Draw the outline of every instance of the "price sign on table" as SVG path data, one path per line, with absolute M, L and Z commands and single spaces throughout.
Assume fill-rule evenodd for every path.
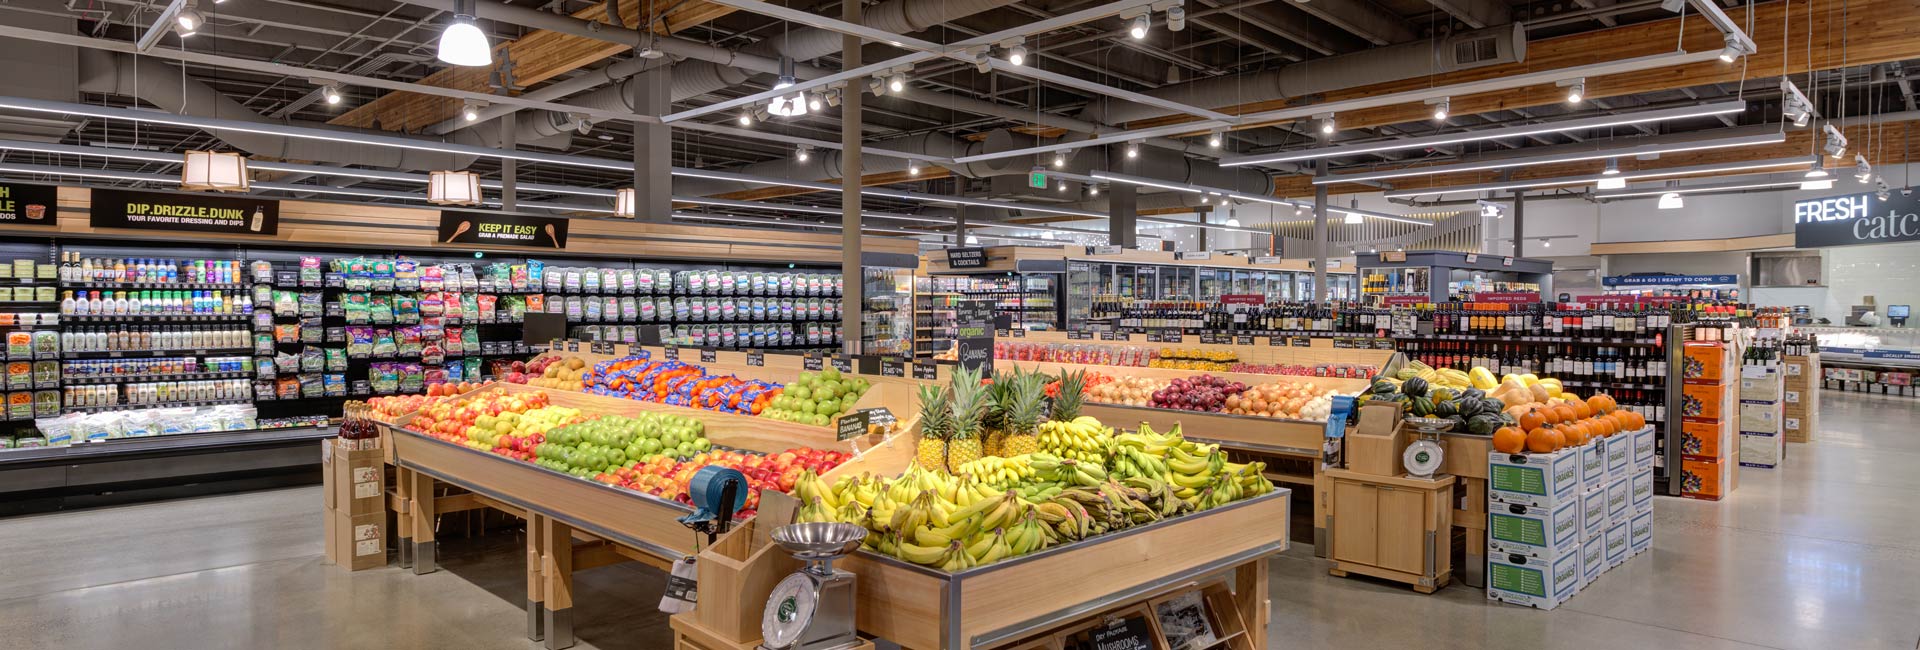
M 818 352 L 810 352 L 804 353 L 803 360 L 803 370 L 810 371 L 818 371 L 823 369 L 823 362 L 821 357 Z
M 901 359 L 894 357 L 883 357 L 880 362 L 880 374 L 884 377 L 906 377 L 906 363 Z
M 831 366 L 843 373 L 852 373 L 854 366 L 852 359 L 848 355 L 842 354 L 836 354 L 830 359 Z
M 938 364 L 931 362 L 916 362 L 912 364 L 912 375 L 914 379 L 929 380 L 938 380 Z
M 717 362 L 717 351 L 713 348 L 702 348 L 700 351 L 700 361 L 703 363 L 713 363 Z
M 765 365 L 764 351 L 759 349 L 749 349 L 746 354 L 746 365 L 758 367 Z

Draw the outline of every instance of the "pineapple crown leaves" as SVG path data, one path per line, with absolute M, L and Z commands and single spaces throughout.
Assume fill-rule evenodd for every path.
M 1011 404 L 1008 410 L 1008 421 L 1014 430 L 1027 433 L 1039 421 L 1044 404 L 1044 377 L 1037 374 L 1028 374 L 1021 377 L 1014 388 Z
M 961 368 L 954 373 L 951 384 L 951 410 L 953 418 L 953 437 L 961 439 L 973 438 L 978 432 L 981 420 L 987 409 L 987 391 L 980 384 L 980 371 Z
M 952 424 L 949 406 L 951 395 L 946 387 L 924 385 L 919 388 L 918 395 L 921 411 L 921 423 L 923 436 L 942 439 L 951 435 Z
M 1076 418 L 1084 401 L 1084 392 L 1086 373 L 1082 370 L 1075 370 L 1061 374 L 1059 394 L 1054 400 L 1051 416 L 1052 421 L 1070 421 Z

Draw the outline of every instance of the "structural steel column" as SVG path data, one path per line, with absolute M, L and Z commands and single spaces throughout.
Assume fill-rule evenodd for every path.
M 842 94 L 840 122 L 842 131 L 841 173 L 843 186 L 842 201 L 843 205 L 842 228 L 843 242 L 842 273 L 843 281 L 842 314 L 843 350 L 851 355 L 861 352 L 864 292 L 861 258 L 863 166 L 861 161 L 862 131 L 862 90 L 859 84 L 847 83 Z M 850 70 L 862 66 L 861 39 L 853 36 L 842 36 L 842 70 Z M 842 2 L 842 20 L 855 24 L 861 23 L 862 2 Z
M 636 219 L 644 221 L 671 222 L 672 200 L 672 131 L 667 124 L 654 120 L 634 121 L 634 177 Z M 657 117 L 670 112 L 671 85 L 670 66 L 663 66 L 637 75 L 627 86 L 632 94 L 631 103 L 641 115 Z
M 1329 241 L 1328 224 L 1328 186 L 1324 184 L 1315 185 L 1314 224 L 1313 230 L 1315 255 L 1314 274 L 1314 302 L 1327 302 L 1329 291 L 1327 270 Z M 1316 162 L 1316 176 L 1327 176 L 1328 166 L 1325 160 Z
M 510 212 L 517 210 L 517 162 L 511 158 L 502 158 L 501 163 L 501 178 L 502 182 L 501 199 L 501 210 Z M 511 152 L 517 149 L 517 121 L 509 118 L 497 119 L 501 132 L 501 148 Z
M 1524 223 L 1524 193 L 1516 189 L 1513 193 L 1514 203 L 1514 216 L 1512 236 L 1513 248 L 1512 257 L 1523 257 Z

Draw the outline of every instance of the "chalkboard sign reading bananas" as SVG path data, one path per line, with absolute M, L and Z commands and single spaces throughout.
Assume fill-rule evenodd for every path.
M 564 249 L 567 233 L 568 219 L 513 214 L 442 210 L 437 240 L 443 244 L 468 244 L 516 246 L 553 249 Z

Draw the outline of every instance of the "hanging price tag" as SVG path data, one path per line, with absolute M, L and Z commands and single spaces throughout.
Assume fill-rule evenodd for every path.
M 746 354 L 746 365 L 756 367 L 760 367 L 765 365 L 764 351 L 759 349 L 749 349 Z
M 906 367 L 906 363 L 901 359 L 893 357 L 883 357 L 880 362 L 880 374 L 884 377 L 905 377 L 907 372 Z
M 913 378 L 923 380 L 938 380 L 938 364 L 931 362 L 914 362 L 911 368 Z
M 717 362 L 717 351 L 713 348 L 702 348 L 700 351 L 700 361 L 703 363 L 713 363 Z

